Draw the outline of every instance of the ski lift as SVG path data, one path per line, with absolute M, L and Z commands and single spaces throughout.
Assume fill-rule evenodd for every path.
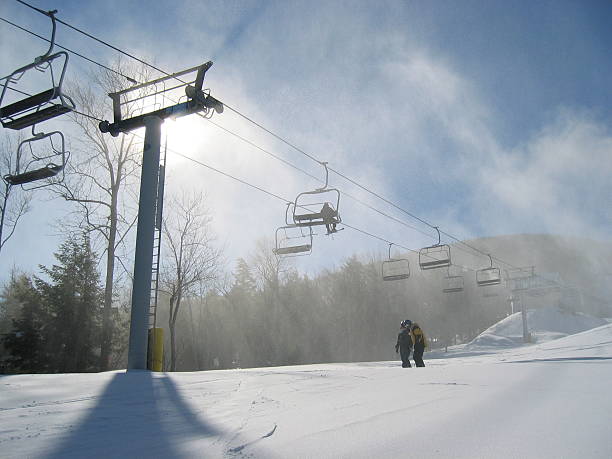
M 481 269 L 476 272 L 476 281 L 478 286 L 488 286 L 497 285 L 501 283 L 501 276 L 500 269 L 493 266 L 492 258 L 490 254 L 488 254 L 490 261 L 490 267 L 485 268 Z
M 65 142 L 63 134 L 59 131 L 55 131 L 48 133 L 33 133 L 33 137 L 23 141 L 18 145 L 15 173 L 3 176 L 4 180 L 11 186 L 21 185 L 24 190 L 32 190 L 63 181 L 64 175 L 63 173 L 69 154 L 65 149 Z M 36 184 L 34 182 L 44 181 L 44 182 Z M 56 178 L 52 180 L 44 180 Z
M 438 244 L 423 248 L 419 252 L 419 264 L 421 269 L 424 270 L 447 267 L 451 265 L 451 261 L 450 246 L 446 244 L 441 244 L 440 232 L 438 227 L 434 227 L 438 234 Z
M 44 12 L 52 20 L 52 34 L 49 48 L 45 54 L 36 58 L 34 62 L 18 69 L 6 77 L 0 98 L 0 121 L 3 127 L 11 129 L 18 130 L 28 127 L 74 110 L 75 105 L 71 98 L 62 93 L 62 86 L 68 61 L 68 55 L 64 50 L 51 55 L 55 41 L 56 23 L 55 14 L 57 10 Z M 24 91 L 29 89 L 22 78 L 25 74 L 34 75 L 33 71 L 49 74 L 51 79 L 51 88 L 39 93 L 31 95 Z M 17 93 L 29 96 L 6 104 L 6 98 L 8 88 Z M 54 67 L 55 62 L 62 68 L 58 79 Z M 13 88 L 19 83 L 20 90 Z
M 464 290 L 464 280 L 463 276 L 459 275 L 450 275 L 450 266 L 448 267 L 447 276 L 443 279 L 444 285 L 442 291 L 445 293 L 455 293 L 460 292 Z
M 273 253 L 280 256 L 297 256 L 310 255 L 312 251 L 313 235 L 311 227 L 306 228 L 293 225 L 289 225 L 277 228 L 275 235 L 275 248 L 273 249 Z
M 410 270 L 409 261 L 406 259 L 395 259 L 391 258 L 391 247 L 394 243 L 389 243 L 389 258 L 387 261 L 383 261 L 382 266 L 382 279 L 385 281 L 390 281 L 401 280 L 409 278 L 410 274 Z
M 328 235 L 338 231 L 337 226 L 341 221 L 339 213 L 340 194 L 339 190 L 332 188 L 328 188 L 328 173 L 327 162 L 320 163 L 325 167 L 326 177 L 324 186 L 313 191 L 303 192 L 298 195 L 293 204 L 293 225 L 301 227 L 310 227 L 320 225 L 325 225 Z

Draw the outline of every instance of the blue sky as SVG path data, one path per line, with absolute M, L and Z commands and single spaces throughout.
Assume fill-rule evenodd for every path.
M 611 221 L 612 126 L 611 95 L 612 3 L 603 1 L 511 1 L 267 2 L 227 1 L 203 2 L 194 0 L 170 2 L 111 1 L 107 2 L 33 1 L 40 9 L 58 8 L 58 17 L 171 72 L 212 59 L 215 63 L 207 78 L 214 95 L 320 159 L 428 221 L 461 238 L 520 233 L 553 233 L 609 240 Z M 228 259 L 247 255 L 259 237 L 271 237 L 283 219 L 283 205 L 223 178 L 172 159 L 169 189 L 188 183 L 207 192 L 217 234 L 228 248 Z M 182 152 L 288 198 L 317 185 L 312 180 L 275 162 L 202 122 L 184 120 L 191 141 L 174 144 Z M 313 257 L 298 262 L 303 269 L 317 269 L 356 253 L 386 253 L 386 245 L 346 230 L 333 238 L 318 237 Z M 342 218 L 348 223 L 413 249 L 431 243 L 431 239 L 390 222 L 348 199 L 343 199 Z M 214 120 L 314 174 L 322 175 L 321 167 L 227 111 Z M 22 64 L 22 55 L 40 55 L 41 42 L 0 23 L 0 49 L 3 75 Z M 17 2 L 5 1 L 0 8 L 1 16 L 46 35 L 49 26 L 42 17 Z M 114 53 L 61 26 L 56 41 L 99 60 L 111 61 Z M 426 232 L 433 231 L 331 175 L 331 183 Z M 28 216 L 30 225 L 46 227 L 66 206 L 52 214 L 47 203 Z M 26 268 L 51 261 L 51 250 L 41 249 L 25 257 Z M 0 261 L 1 270 L 19 261 L 13 248 Z M 77 58 L 71 58 L 73 75 L 79 75 L 89 67 Z M 37 235 L 29 228 L 12 246 L 22 246 Z

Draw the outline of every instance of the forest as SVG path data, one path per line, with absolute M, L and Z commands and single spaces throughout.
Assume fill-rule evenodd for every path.
M 286 365 L 319 362 L 340 362 L 386 360 L 395 358 L 393 349 L 400 321 L 408 317 L 422 324 L 433 347 L 441 347 L 470 339 L 507 314 L 505 299 L 499 295 L 485 297 L 475 288 L 451 296 L 440 292 L 439 284 L 413 281 L 384 282 L 380 273 L 381 260 L 359 260 L 356 256 L 349 258 L 335 271 L 324 272 L 313 278 L 302 275 L 284 259 L 276 257 L 263 242 L 249 260 L 239 259 L 232 275 L 224 278 L 221 272 L 183 298 L 179 310 L 174 312 L 175 350 L 172 354 L 169 335 L 171 292 L 161 291 L 157 324 L 166 330 L 165 368 L 186 371 L 227 368 Z M 100 370 L 100 345 L 102 333 L 103 289 L 89 237 L 71 237 L 58 249 L 56 266 L 42 268 L 39 275 L 13 274 L 0 296 L 0 323 L 3 340 L 2 359 L 4 372 L 83 372 Z M 129 291 L 124 291 L 113 310 L 112 323 L 114 339 L 109 369 L 125 368 L 129 314 Z

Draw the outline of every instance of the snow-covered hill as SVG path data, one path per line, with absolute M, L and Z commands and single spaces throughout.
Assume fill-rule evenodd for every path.
M 608 324 L 606 320 L 554 307 L 548 307 L 527 311 L 527 319 L 528 329 L 533 342 L 544 342 L 574 334 Z M 521 313 L 519 312 L 509 316 L 486 330 L 468 344 L 469 348 L 485 347 L 492 346 L 496 347 L 503 346 L 515 346 L 523 343 L 523 327 Z
M 316 365 L 187 373 L 112 372 L 100 374 L 22 375 L 0 377 L 0 457 L 165 457 L 243 457 L 266 458 L 322 457 L 533 458 L 612 458 L 612 396 L 612 325 L 607 325 L 547 342 L 484 353 L 467 348 L 455 358 L 426 360 L 427 367 L 402 369 L 397 362 Z M 488 331 L 491 336 L 499 336 L 508 324 L 500 323 Z

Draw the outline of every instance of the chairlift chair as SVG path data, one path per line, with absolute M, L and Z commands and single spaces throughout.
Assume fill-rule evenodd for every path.
M 492 256 L 488 255 L 491 263 L 490 267 L 485 268 L 481 269 L 476 272 L 476 281 L 478 286 L 488 286 L 497 285 L 501 283 L 501 273 L 499 268 L 493 267 Z
M 391 258 L 391 250 L 392 242 L 389 245 L 389 259 L 382 262 L 382 279 L 385 281 L 390 281 L 401 280 L 409 278 L 410 274 L 410 269 L 409 260 L 405 259 L 395 259 Z
M 460 292 L 464 290 L 464 280 L 463 276 L 459 275 L 450 275 L 450 266 L 447 272 L 447 276 L 443 280 L 443 287 L 442 291 L 445 293 L 455 293 Z
M 292 215 L 293 225 L 303 227 L 309 227 L 321 225 L 325 225 L 327 230 L 327 235 L 339 231 L 336 227 L 342 221 L 339 214 L 340 194 L 339 190 L 332 188 L 328 188 L 328 172 L 327 163 L 322 163 L 325 168 L 326 174 L 325 185 L 321 188 L 315 190 L 299 193 L 293 204 L 293 213 Z
M 423 248 L 419 252 L 419 264 L 421 269 L 424 270 L 434 269 L 447 267 L 451 265 L 451 259 L 450 246 L 446 244 L 441 244 L 440 232 L 437 226 L 435 228 L 438 234 L 438 244 Z
M 275 235 L 275 248 L 273 249 L 273 253 L 280 256 L 297 256 L 310 255 L 312 252 L 313 237 L 312 228 L 296 227 L 294 224 L 277 228 Z
M 16 130 L 26 128 L 74 110 L 75 106 L 73 100 L 62 92 L 62 86 L 68 62 L 68 55 L 64 50 L 51 55 L 54 46 L 56 26 L 55 11 L 50 11 L 46 13 L 52 21 L 52 35 L 49 48 L 45 54 L 36 58 L 33 62 L 16 70 L 6 77 L 0 97 L 0 121 L 3 127 Z M 26 74 L 31 75 L 35 71 L 49 74 L 51 79 L 51 88 L 33 95 L 25 93 L 28 97 L 7 103 L 6 95 L 8 88 L 19 94 L 23 93 L 24 86 L 22 78 Z M 57 79 L 54 68 L 55 61 L 62 67 Z M 14 85 L 19 85 L 21 89 L 14 89 Z
M 22 141 L 18 146 L 15 172 L 4 176 L 4 180 L 11 186 L 21 185 L 24 190 L 31 190 L 61 182 L 63 178 L 63 173 L 69 154 L 65 149 L 65 142 L 63 134 L 59 131 L 55 131 L 48 133 L 36 133 L 32 138 Z M 56 178 L 55 180 L 46 180 Z

